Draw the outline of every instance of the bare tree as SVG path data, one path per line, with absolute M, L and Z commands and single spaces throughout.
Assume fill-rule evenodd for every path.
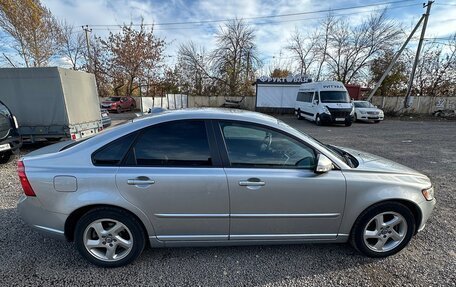
M 417 95 L 424 96 L 443 96 L 456 93 L 455 85 L 456 73 L 456 33 L 447 44 L 434 41 L 426 43 L 423 50 L 417 70 L 417 75 L 415 79 L 413 92 Z
M 178 53 L 178 63 L 176 69 L 177 69 L 179 85 L 187 94 L 196 95 L 205 95 L 209 96 L 212 91 L 215 82 L 224 82 L 224 80 L 216 76 L 211 67 L 210 56 L 203 47 L 197 47 L 195 43 L 189 42 L 189 43 L 180 45 Z
M 51 57 L 58 53 L 60 42 L 60 30 L 57 21 L 49 10 L 42 5 L 39 0 L 23 0 L 19 1 L 13 0 L 0 0 L 0 26 L 7 34 L 11 36 L 14 41 L 13 47 L 24 61 L 25 66 L 43 66 L 47 65 Z
M 62 56 L 68 61 L 69 61 L 71 65 L 73 70 L 78 70 L 81 66 L 80 61 L 84 58 L 85 46 L 85 41 L 84 34 L 80 31 L 75 31 L 74 27 L 65 21 L 61 22 L 61 45 L 62 43 L 61 52 Z
M 310 74 L 310 70 L 312 65 L 316 62 L 316 45 L 317 37 L 313 36 L 303 35 L 296 27 L 294 31 L 291 35 L 288 44 L 285 48 L 291 52 L 293 57 L 299 64 L 299 72 L 301 76 Z
M 327 52 L 326 53 L 327 61 L 330 71 L 334 78 L 345 83 L 349 83 L 356 79 L 361 73 L 363 69 L 367 68 L 370 60 L 379 55 L 381 52 L 397 45 L 401 32 L 396 22 L 387 18 L 385 9 L 382 12 L 370 15 L 366 20 L 359 25 L 352 27 L 345 21 L 339 20 L 332 28 L 329 39 Z
M 232 96 L 243 96 L 251 93 L 250 85 L 247 83 L 254 74 L 250 72 L 255 69 L 260 63 L 257 54 L 254 29 L 242 20 L 235 19 L 220 27 L 216 35 L 217 47 L 212 54 L 212 60 L 213 68 L 220 79 L 222 79 L 225 86 L 225 94 Z
M 316 81 L 319 81 L 320 79 L 323 67 L 326 61 L 326 56 L 327 54 L 330 37 L 336 23 L 337 23 L 337 19 L 331 14 L 327 14 L 329 15 L 321 22 L 321 27 L 323 27 L 323 31 L 316 31 L 315 39 L 317 39 L 315 48 L 316 58 L 319 60 L 317 73 L 316 76 Z

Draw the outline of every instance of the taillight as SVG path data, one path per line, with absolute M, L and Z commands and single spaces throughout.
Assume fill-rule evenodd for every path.
M 98 130 L 100 133 L 103 129 L 103 127 L 99 127 Z
M 71 134 L 71 138 L 72 140 L 76 140 L 76 134 Z
M 36 195 L 31 186 L 27 178 L 25 171 L 25 167 L 22 161 L 18 161 L 17 166 L 17 170 L 20 181 L 21 184 L 24 191 L 25 195 L 30 196 L 36 196 Z

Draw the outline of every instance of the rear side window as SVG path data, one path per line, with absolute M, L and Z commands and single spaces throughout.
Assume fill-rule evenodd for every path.
M 149 166 L 172 167 L 199 167 L 212 166 L 212 160 L 207 135 L 205 122 L 201 120 L 190 120 L 186 121 L 176 121 L 161 124 L 147 128 L 138 138 L 134 145 L 131 149 L 126 160 L 126 165 L 131 166 Z
M 298 92 L 297 99 L 297 101 L 304 102 L 310 102 L 312 101 L 313 93 L 314 92 Z
M 119 165 L 126 154 L 136 136 L 137 133 L 131 133 L 116 140 L 106 145 L 100 149 L 95 152 L 92 157 L 92 161 L 94 165 L 98 165 L 113 166 Z

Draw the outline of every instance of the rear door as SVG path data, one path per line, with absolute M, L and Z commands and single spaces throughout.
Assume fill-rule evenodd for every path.
M 174 240 L 227 240 L 229 232 L 229 197 L 226 176 L 222 167 L 209 125 L 203 120 L 182 120 L 158 124 L 143 130 L 135 140 L 116 176 L 116 182 L 120 191 L 127 200 L 139 207 L 145 212 L 152 222 L 158 239 L 163 241 Z

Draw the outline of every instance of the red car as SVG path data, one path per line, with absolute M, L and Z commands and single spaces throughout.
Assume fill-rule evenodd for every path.
M 135 100 L 131 97 L 130 96 L 126 96 L 124 97 L 111 97 L 101 103 L 101 107 L 102 109 L 106 109 L 111 112 L 114 111 L 118 113 L 128 110 L 130 111 L 135 109 L 136 108 L 136 104 Z

